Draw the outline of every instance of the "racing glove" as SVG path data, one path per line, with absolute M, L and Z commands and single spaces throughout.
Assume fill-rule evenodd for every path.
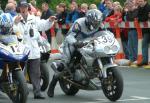
M 76 41 L 78 42 L 74 43 L 74 46 L 77 48 L 81 48 L 86 45 L 86 44 L 80 41 Z

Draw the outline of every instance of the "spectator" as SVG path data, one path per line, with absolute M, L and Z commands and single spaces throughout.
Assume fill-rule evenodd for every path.
M 139 6 L 138 1 L 139 0 L 126 0 L 127 3 L 132 2 L 136 8 L 138 8 L 138 4 Z
M 56 15 L 59 14 L 60 14 L 60 9 L 58 4 L 56 7 Z
M 42 13 L 41 10 L 42 9 L 36 8 L 37 10 L 37 12 L 35 16 L 39 16 L 41 18 Z
M 75 6 L 76 9 L 78 9 L 78 5 L 76 1 L 74 0 L 70 3 Z
M 16 10 L 16 6 L 12 3 L 8 3 L 6 6 L 5 11 L 6 13 L 10 13 L 12 17 L 16 16 L 17 14 Z
M 8 3 L 15 3 L 16 5 L 16 0 L 8 0 L 7 4 Z
M 29 4 L 30 6 L 30 12 L 29 10 L 30 14 L 32 14 L 36 16 L 41 17 L 42 13 L 41 15 L 41 10 L 40 9 L 36 7 L 36 0 L 31 0 Z
M 89 9 L 98 9 L 96 5 L 97 4 L 90 4 Z
M 43 19 L 47 20 L 49 17 L 53 15 L 53 11 L 51 10 L 46 2 L 44 2 L 43 4 L 42 2 L 42 7 L 43 13 L 42 11 L 41 19 Z M 51 43 L 51 37 L 50 30 L 45 31 L 46 34 L 48 39 L 49 43 Z
M 50 17 L 48 16 L 52 16 L 54 12 L 50 9 L 48 4 L 45 2 L 43 3 L 42 4 L 42 10 L 43 10 L 42 14 L 41 19 L 46 19 Z
M 114 22 L 115 24 L 116 25 L 121 22 L 122 22 L 122 7 L 120 5 L 116 5 L 118 6 L 115 6 L 114 10 L 114 14 L 110 16 L 105 19 L 106 22 Z
M 37 13 L 37 9 L 35 4 L 31 3 L 29 3 L 29 13 L 33 15 L 36 15 Z
M 77 6 L 73 4 L 69 4 L 71 5 L 68 7 L 70 7 L 70 11 L 67 15 L 66 22 L 66 24 L 73 23 L 75 23 L 73 22 L 79 18 L 79 13 L 76 7 Z
M 137 33 L 136 28 L 129 28 L 128 31 L 128 41 L 129 55 L 129 59 L 130 61 L 129 65 L 135 64 L 136 60 L 137 60 L 138 50 L 138 37 Z M 131 2 L 128 2 L 128 9 L 126 17 L 126 20 L 132 22 L 137 18 L 138 11 L 135 7 L 135 5 L 133 1 L 129 1 Z
M 79 18 L 84 17 L 85 16 L 87 11 L 88 11 L 88 4 L 84 3 L 82 4 L 81 5 L 81 6 L 79 14 Z
M 134 4 L 135 4 L 135 8 L 138 8 L 139 4 L 138 5 L 138 0 L 133 0 Z
M 103 11 L 106 10 L 106 6 L 105 1 L 107 0 L 101 0 L 101 2 L 98 6 L 98 8 L 101 12 L 105 12 Z
M 36 0 L 31 0 L 30 2 L 35 8 L 36 6 Z
M 60 3 L 57 7 L 58 9 L 56 17 L 57 17 L 57 22 L 62 25 L 65 24 L 66 16 L 67 18 L 67 13 L 66 4 L 64 3 Z
M 129 60 L 129 54 L 128 41 L 128 28 L 124 28 L 120 31 L 122 32 L 120 33 L 122 45 L 124 54 L 125 54 L 125 59 L 128 59 Z M 126 16 L 127 18 L 128 4 L 126 1 L 124 4 L 124 7 L 122 13 L 122 19 L 125 23 L 127 21 Z M 131 62 L 129 62 L 129 63 L 130 63 Z
M 57 21 L 59 25 L 64 25 L 65 23 L 65 22 L 67 15 L 67 11 L 66 4 L 65 3 L 61 3 L 56 7 L 58 8 L 56 18 L 57 16 Z M 63 35 L 65 36 L 67 34 L 68 30 L 67 29 L 63 29 L 61 30 Z
M 139 66 L 148 65 L 148 48 L 150 41 L 150 29 L 148 28 L 142 28 L 142 33 L 143 37 L 142 44 L 142 54 L 143 58 L 142 61 L 137 65 Z M 150 9 L 150 5 L 149 5 L 147 0 L 138 0 L 139 7 L 138 10 L 138 18 L 139 22 L 144 22 L 148 21 L 148 20 L 150 17 L 149 18 Z
M 114 24 L 114 26 L 117 26 L 119 22 L 120 23 L 122 20 L 122 7 L 119 5 L 115 7 L 114 10 L 114 14 L 108 17 L 106 17 L 105 22 L 109 22 Z M 107 29 L 109 30 L 115 34 L 115 29 L 109 28 Z
M 114 12 L 113 8 L 113 4 L 112 0 L 105 0 L 106 8 L 103 12 L 103 16 L 105 16 L 102 18 L 106 19 L 104 18 L 111 16 Z
M 55 17 L 50 17 L 46 20 L 42 20 L 39 18 L 33 15 L 30 15 L 28 11 L 28 7 L 29 7 L 28 3 L 26 1 L 22 0 L 19 5 L 20 11 L 20 15 L 16 16 L 14 20 L 14 27 L 13 29 L 15 33 L 19 31 L 22 36 L 22 41 L 26 47 L 30 49 L 30 53 L 28 58 L 27 67 L 32 84 L 33 85 L 34 99 L 45 99 L 45 98 L 41 93 L 41 89 L 40 82 L 41 78 L 40 65 L 40 49 L 38 45 L 38 42 L 42 42 L 41 39 L 41 37 L 39 31 L 43 31 L 49 29 L 54 24 L 53 20 L 54 22 Z
M 8 0 L 8 3 L 12 3 L 16 6 L 14 7 L 17 7 L 17 3 L 16 0 Z
M 122 4 L 119 3 L 121 2 L 116 1 L 114 2 L 113 3 L 113 7 L 115 7 Z

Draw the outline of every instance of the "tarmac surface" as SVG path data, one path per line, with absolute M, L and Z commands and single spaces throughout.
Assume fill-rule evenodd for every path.
M 124 80 L 124 90 L 122 96 L 116 103 L 150 103 L 150 69 L 137 68 L 127 67 L 119 67 L 120 70 Z M 28 98 L 28 102 L 26 103 L 113 103 L 106 98 L 103 93 L 102 90 L 94 91 L 89 91 L 81 90 L 74 96 L 66 96 L 62 91 L 59 86 L 59 83 L 58 83 L 55 90 L 55 95 L 52 99 L 48 97 L 46 92 L 43 93 L 46 98 L 45 100 L 37 100 L 33 99 L 32 85 L 29 85 L 30 91 Z M 0 92 L 0 103 L 12 103 L 10 100 L 5 94 Z M 50 67 L 50 78 L 52 78 L 53 71 L 52 71 Z

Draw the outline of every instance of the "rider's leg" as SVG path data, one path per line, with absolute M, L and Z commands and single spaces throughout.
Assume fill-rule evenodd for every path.
M 54 90 L 57 83 L 58 79 L 54 74 L 51 82 L 49 86 L 49 88 L 47 94 L 49 97 L 53 97 L 54 95 Z
M 49 88 L 47 94 L 49 97 L 53 97 L 54 95 L 54 90 L 58 80 L 59 80 L 59 76 L 60 72 L 64 69 L 64 64 L 60 63 L 61 64 L 52 63 L 51 68 L 52 66 L 52 68 L 55 72 L 55 74 L 54 74 L 51 82 L 49 86 Z
M 54 63 L 51 65 L 52 69 L 56 72 L 55 73 L 50 84 L 49 88 L 47 93 L 49 97 L 53 97 L 54 95 L 54 90 L 58 80 L 59 80 L 59 73 L 65 68 L 65 64 L 68 65 L 70 63 L 71 55 L 74 51 L 75 50 L 73 46 L 69 46 L 65 48 L 63 48 L 63 58 L 62 62 L 64 63 L 60 63 L 58 64 Z

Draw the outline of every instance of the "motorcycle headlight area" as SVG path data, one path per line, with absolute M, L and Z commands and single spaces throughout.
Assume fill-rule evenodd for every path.
M 104 49 L 105 54 L 109 54 L 116 53 L 119 51 L 119 48 L 115 45 L 111 46 L 105 46 Z

